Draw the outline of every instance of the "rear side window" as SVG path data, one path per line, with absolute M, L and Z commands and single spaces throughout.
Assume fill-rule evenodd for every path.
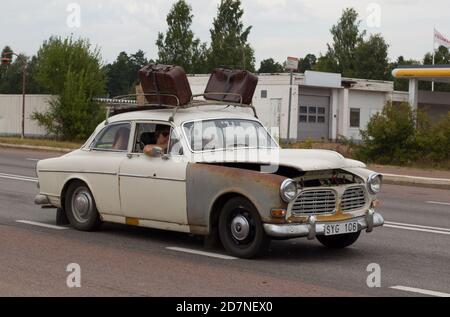
M 128 123 L 119 124 L 111 125 L 105 128 L 94 141 L 94 146 L 92 147 L 96 150 L 113 151 L 127 151 L 130 137 L 131 125 Z

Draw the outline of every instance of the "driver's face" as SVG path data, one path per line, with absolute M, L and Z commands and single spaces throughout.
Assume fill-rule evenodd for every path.
M 162 131 L 159 135 L 158 139 L 158 143 L 160 144 L 164 144 L 168 142 L 170 133 L 169 131 Z

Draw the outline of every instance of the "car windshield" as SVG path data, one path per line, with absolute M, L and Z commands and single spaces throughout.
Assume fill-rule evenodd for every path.
M 240 148 L 277 148 L 278 146 L 268 132 L 259 122 L 251 120 L 233 119 L 218 119 L 216 120 L 209 120 L 190 122 L 183 125 L 189 146 L 194 151 L 202 151 L 225 150 Z

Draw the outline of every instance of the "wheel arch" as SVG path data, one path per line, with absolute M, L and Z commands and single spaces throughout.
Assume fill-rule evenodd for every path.
M 94 197 L 94 201 L 95 199 L 95 195 L 93 192 L 91 187 L 87 181 L 81 177 L 76 176 L 72 176 L 74 177 L 71 177 L 65 182 L 63 187 L 61 191 L 60 199 L 61 203 L 61 207 L 64 211 L 65 209 L 65 202 L 66 196 L 69 186 L 75 182 L 80 182 L 86 185 L 91 192 Z

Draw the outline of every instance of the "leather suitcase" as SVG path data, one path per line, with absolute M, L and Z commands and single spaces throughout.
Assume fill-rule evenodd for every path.
M 145 94 L 168 94 L 177 96 L 179 100 L 180 106 L 186 105 L 191 101 L 192 93 L 186 74 L 183 68 L 178 66 L 168 65 L 152 64 L 147 66 L 146 66 L 139 71 L 139 76 L 143 90 Z M 176 106 L 177 102 L 176 98 L 169 96 L 158 96 L 145 96 L 148 103 L 155 104 L 160 104 Z
M 213 71 L 205 91 L 205 99 L 209 100 L 213 100 L 226 102 L 241 103 L 240 96 L 242 96 L 242 103 L 248 105 L 252 103 L 253 96 L 258 82 L 258 77 L 250 72 L 242 70 L 234 70 L 223 68 L 217 68 Z M 231 93 L 229 94 L 219 94 L 221 93 Z

